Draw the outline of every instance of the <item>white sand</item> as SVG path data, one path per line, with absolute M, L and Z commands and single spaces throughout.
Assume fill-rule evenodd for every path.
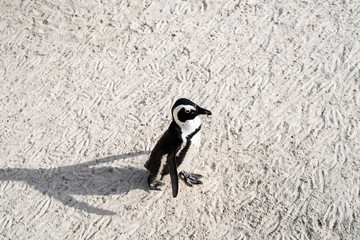
M 360 239 L 360 5 L 358 1 L 265 1 L 197 1 L 193 0 L 151 1 L 21 1 L 7 0 L 0 3 L 0 80 L 1 86 L 0 109 L 0 239 L 273 239 Z M 161 192 L 148 190 L 146 183 L 147 174 L 143 166 L 156 142 L 171 121 L 170 108 L 178 97 L 187 97 L 213 112 L 212 118 L 203 118 L 203 148 L 193 163 L 194 171 L 205 176 L 203 186 L 190 188 L 181 183 L 178 198 L 172 198 L 169 182 Z

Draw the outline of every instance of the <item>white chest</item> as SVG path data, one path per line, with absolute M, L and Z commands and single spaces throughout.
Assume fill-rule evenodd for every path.
M 197 117 L 192 120 L 187 121 L 187 122 L 180 126 L 182 134 L 181 133 L 183 143 L 182 144 L 182 148 L 184 148 L 188 143 L 189 145 L 188 141 L 190 141 L 190 148 L 193 147 L 200 147 L 201 135 L 199 130 L 201 126 L 201 122 L 199 117 Z
M 189 148 L 195 147 L 199 147 L 200 145 L 201 139 L 201 135 L 199 131 L 198 133 L 197 133 L 190 139 L 188 139 L 188 137 L 189 135 L 182 134 L 182 138 L 183 142 L 181 145 L 181 150 L 179 151 L 180 153 L 182 149 L 186 147 L 186 145 L 189 145 Z
M 200 132 L 198 132 L 190 139 L 188 139 L 188 136 L 192 134 L 183 133 L 182 136 L 183 142 L 179 151 L 178 152 L 178 157 L 181 152 L 186 148 L 186 154 L 185 154 L 183 159 L 182 160 L 181 165 L 179 165 L 178 170 L 179 172 L 183 170 L 187 170 L 191 169 L 193 164 L 193 160 L 197 153 L 199 149 L 201 140 L 201 136 Z

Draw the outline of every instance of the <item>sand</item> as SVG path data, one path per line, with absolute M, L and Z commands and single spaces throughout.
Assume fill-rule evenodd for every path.
M 0 239 L 360 239 L 360 21 L 360 5 L 358 1 L 197 1 L 193 0 L 119 1 L 28 1 L 4 0 L 0 8 L 0 145 Z M 212 111 L 213 116 L 202 118 L 202 148 L 193 162 L 191 171 L 204 175 L 204 185 L 191 188 L 180 182 L 179 196 L 173 199 L 169 182 L 159 191 L 150 191 L 146 183 L 147 173 L 143 166 L 156 142 L 171 122 L 170 107 L 179 97 L 185 97 Z

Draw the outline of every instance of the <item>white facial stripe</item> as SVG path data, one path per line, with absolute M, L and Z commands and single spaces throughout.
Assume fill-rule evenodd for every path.
M 178 118 L 178 112 L 183 108 L 187 109 L 188 110 L 195 110 L 197 109 L 193 106 L 189 105 L 180 105 L 176 107 L 175 107 L 173 111 L 173 116 L 175 121 L 181 128 L 184 135 L 185 136 L 192 133 L 194 131 L 201 125 L 201 121 L 199 117 L 195 117 L 195 118 L 191 120 L 187 120 L 186 122 L 181 122 Z
M 179 110 L 182 108 L 185 108 L 185 110 L 196 110 L 196 108 L 194 106 L 190 105 L 180 105 L 177 107 L 181 107 Z

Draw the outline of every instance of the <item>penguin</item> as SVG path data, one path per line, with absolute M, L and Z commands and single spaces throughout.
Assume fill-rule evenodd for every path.
M 200 107 L 189 99 L 181 98 L 174 103 L 171 110 L 172 116 L 172 121 L 167 129 L 156 144 L 144 166 L 150 173 L 147 180 L 150 188 L 154 190 L 161 190 L 160 186 L 164 185 L 162 181 L 165 175 L 171 174 L 170 175 L 172 187 L 172 192 L 174 199 L 178 193 L 178 174 L 187 186 L 193 186 L 193 184 L 203 184 L 200 180 L 203 176 L 199 174 L 189 173 L 185 171 L 186 165 L 191 165 L 191 159 L 200 146 L 200 137 L 201 121 L 199 115 L 213 115 L 209 110 Z

